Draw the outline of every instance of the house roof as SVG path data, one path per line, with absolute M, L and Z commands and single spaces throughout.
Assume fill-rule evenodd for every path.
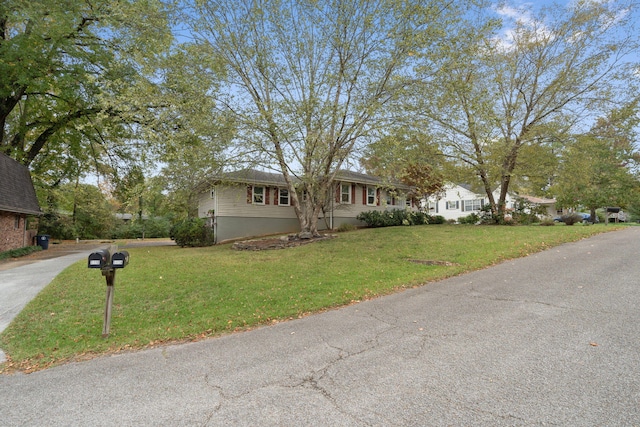
M 0 153 L 0 210 L 10 212 L 37 215 L 42 215 L 38 202 L 33 184 L 28 168 L 4 154 Z
M 286 185 L 286 182 L 282 174 L 266 172 L 253 169 L 244 169 L 236 171 L 230 172 L 214 177 L 214 181 L 223 181 L 250 184 L 263 184 Z M 298 180 L 294 177 L 294 181 Z
M 521 195 L 517 197 L 519 197 L 524 199 L 532 203 L 540 205 L 550 205 L 555 203 L 556 201 L 555 199 L 551 199 L 543 198 L 532 196 L 525 195 Z
M 253 169 L 245 169 L 237 171 L 231 172 L 215 177 L 215 181 L 224 181 L 249 184 L 266 184 L 283 186 L 287 184 L 282 174 L 266 172 Z M 341 170 L 337 172 L 335 181 L 346 181 L 352 183 L 374 185 L 380 186 L 387 184 L 381 179 L 374 176 L 346 170 Z M 392 186 L 407 189 L 410 187 L 400 183 L 389 183 Z M 293 182 L 300 182 L 298 178 L 292 176 Z

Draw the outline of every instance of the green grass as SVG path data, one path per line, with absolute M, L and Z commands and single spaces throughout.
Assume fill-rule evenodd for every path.
M 233 251 L 228 244 L 206 248 L 159 247 L 130 249 L 130 266 L 117 272 L 110 335 L 106 340 L 101 337 L 104 311 L 106 282 L 99 271 L 87 268 L 84 261 L 75 264 L 64 271 L 30 303 L 0 336 L 0 346 L 9 357 L 8 362 L 0 366 L 0 372 L 17 370 L 32 371 L 70 360 L 87 358 L 97 354 L 142 348 L 167 342 L 193 340 L 289 319 L 374 297 L 481 268 L 595 234 L 621 228 L 614 225 L 540 227 L 536 226 L 488 226 L 432 225 L 358 230 L 339 234 L 337 238 L 289 249 L 255 252 Z M 455 265 L 428 265 L 413 263 L 408 259 L 451 262 Z

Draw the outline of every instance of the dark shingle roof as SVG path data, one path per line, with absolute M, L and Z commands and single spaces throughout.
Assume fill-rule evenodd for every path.
M 261 184 L 285 186 L 286 182 L 283 175 L 279 173 L 273 173 L 250 169 L 245 169 L 227 173 L 214 178 L 214 181 L 223 182 L 225 181 L 230 182 L 252 184 Z M 336 175 L 335 181 L 343 181 L 360 184 L 382 186 L 391 186 L 404 189 L 410 188 L 402 183 L 391 183 L 385 182 L 379 178 L 374 176 L 346 170 L 339 170 Z M 299 182 L 298 178 L 292 176 L 293 182 Z
M 37 199 L 35 191 L 28 168 L 22 165 L 11 158 L 4 154 L 0 153 L 0 210 L 10 212 L 38 215 L 42 214 Z
M 286 182 L 282 174 L 265 172 L 253 169 L 245 169 L 223 174 L 219 179 L 233 182 L 252 184 L 263 184 L 286 185 Z

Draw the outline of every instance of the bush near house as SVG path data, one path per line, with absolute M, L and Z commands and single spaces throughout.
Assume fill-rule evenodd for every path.
M 205 220 L 198 218 L 188 218 L 174 225 L 171 229 L 171 237 L 175 240 L 176 244 L 182 247 L 188 246 L 191 247 L 201 247 L 214 245 L 214 233 L 212 228 L 206 225 Z
M 459 217 L 458 222 L 461 224 L 465 224 L 474 225 L 480 222 L 480 216 L 476 213 L 472 213 L 468 215 L 460 218 Z
M 24 247 L 7 251 L 0 252 L 0 260 L 3 260 L 13 258 L 18 258 L 42 250 L 41 246 L 27 246 L 29 247 Z
M 576 223 L 581 223 L 583 220 L 583 216 L 576 213 L 575 213 L 570 214 L 561 216 L 561 222 L 565 223 L 565 224 L 570 226 L 575 224 Z
M 439 224 L 445 223 L 444 217 L 440 216 L 432 216 L 422 212 L 418 212 L 400 209 L 392 209 L 394 210 L 382 211 L 369 211 L 360 213 L 357 217 L 357 219 L 366 223 L 368 227 L 384 227 L 406 225 Z

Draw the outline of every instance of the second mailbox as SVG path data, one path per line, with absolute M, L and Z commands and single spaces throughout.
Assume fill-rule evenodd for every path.
M 128 251 L 121 251 L 113 254 L 111 258 L 111 264 L 113 268 L 123 268 L 127 266 L 129 262 L 129 255 Z
M 103 268 L 108 266 L 110 261 L 110 254 L 108 250 L 98 250 L 98 251 L 91 253 L 88 258 L 88 268 Z

